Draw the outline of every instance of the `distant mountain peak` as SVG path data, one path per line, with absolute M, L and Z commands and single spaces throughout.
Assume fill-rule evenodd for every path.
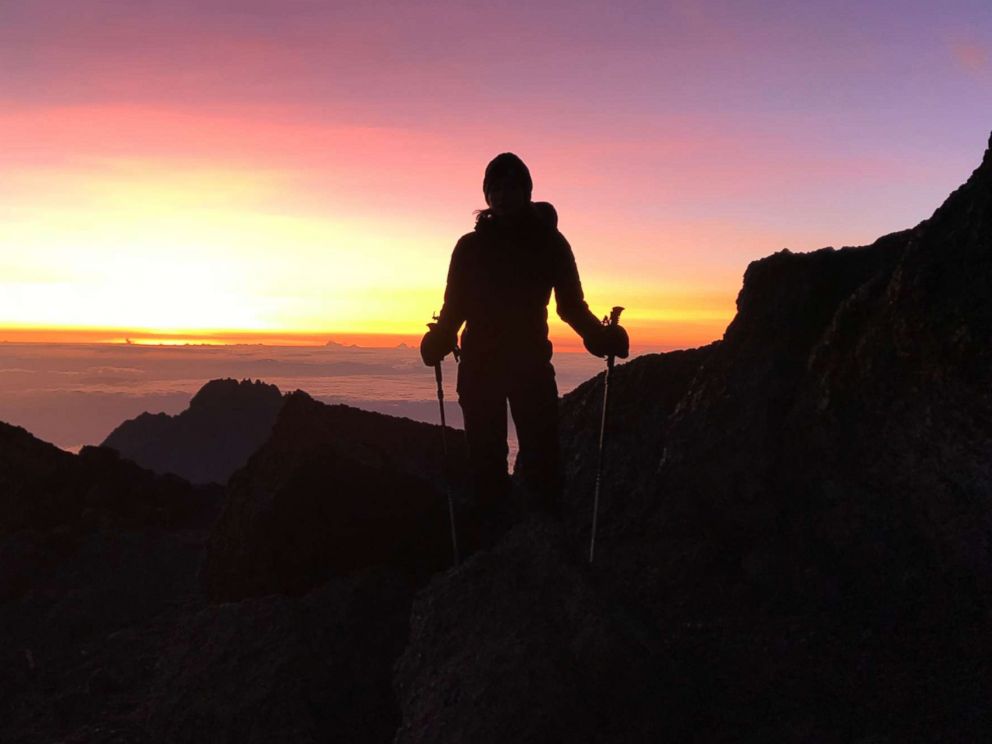
M 225 482 L 268 437 L 277 415 L 283 404 L 283 397 L 278 387 L 259 380 L 226 378 L 208 381 L 193 397 L 187 410 L 175 416 L 145 413 L 122 424 L 109 435 L 103 444 L 117 450 L 124 456 L 156 472 L 178 474 L 194 483 Z
M 223 408 L 228 407 L 232 404 L 241 404 L 255 402 L 277 401 L 281 399 L 281 393 L 278 387 L 260 380 L 242 379 L 240 382 L 232 378 L 210 380 L 194 396 L 190 402 L 190 410 L 209 408 Z

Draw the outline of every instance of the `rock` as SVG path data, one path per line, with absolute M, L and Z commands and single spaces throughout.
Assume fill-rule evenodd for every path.
M 289 397 L 268 441 L 230 481 L 226 506 L 212 533 L 203 579 L 212 598 L 225 601 L 275 592 L 302 593 L 336 575 L 345 575 L 375 565 L 391 565 L 424 577 L 452 562 L 447 509 L 437 427 L 342 406 L 327 406 L 298 391 Z M 462 433 L 450 429 L 452 477 L 463 481 L 464 446 Z
M 701 366 L 720 347 L 717 342 L 702 348 L 644 355 L 614 368 L 611 379 L 608 416 L 604 450 L 604 469 L 601 487 L 600 520 L 608 529 L 616 512 L 629 504 L 629 495 L 651 484 L 666 452 L 665 427 L 659 424 L 668 418 L 682 399 Z M 566 479 L 566 512 L 572 529 L 588 536 L 594 490 L 605 372 L 579 386 L 563 398 L 560 407 L 561 446 Z
M 80 491 L 82 487 L 78 482 L 78 462 L 76 457 L 34 437 L 24 429 L 0 422 L 0 534 L 31 527 L 51 527 L 59 523 L 76 519 L 80 504 Z
M 43 543 L 43 537 L 30 531 L 25 530 L 0 538 L 0 605 L 10 600 L 16 599 L 27 593 L 40 577 L 45 575 L 57 559 Z
M 249 380 L 216 379 L 205 384 L 192 399 L 188 409 L 175 416 L 145 413 L 118 426 L 105 440 L 102 446 L 112 448 L 144 467 L 161 474 L 174 473 L 193 483 L 224 483 L 268 437 L 284 399 L 277 386 Z
M 592 731 L 611 731 L 625 741 L 631 714 L 640 704 L 640 699 L 620 697 L 645 672 L 645 642 L 620 611 L 609 605 L 587 568 L 577 559 L 559 529 L 530 520 L 513 530 L 494 551 L 477 554 L 466 565 L 437 577 L 417 598 L 412 612 L 410 642 L 396 668 L 396 686 L 403 710 L 403 724 L 396 736 L 397 744 L 461 741 L 484 742 L 588 741 Z
M 144 713 L 152 740 L 179 744 L 183 742 L 391 742 L 400 715 L 391 687 L 392 665 L 405 644 L 412 587 L 402 578 L 383 572 L 332 580 L 304 597 L 290 598 L 275 595 L 207 607 L 180 622 L 158 664 L 156 681 Z
M 197 573 L 206 539 L 206 526 L 215 518 L 221 499 L 215 488 L 194 488 L 178 478 L 157 476 L 105 448 L 84 448 L 78 456 L 63 452 L 18 428 L 0 425 L 0 609 L 0 741 L 106 740 L 143 741 L 133 722 L 125 720 L 150 680 L 140 660 L 154 654 L 161 637 L 157 622 L 200 595 Z M 125 628 L 138 629 L 134 641 L 121 653 L 109 637 Z
M 190 525 L 199 520 L 210 520 L 216 502 L 210 489 L 195 489 L 179 478 L 158 476 L 120 458 L 116 452 L 107 448 L 84 447 L 77 456 L 61 450 L 34 437 L 24 430 L 0 422 L 0 536 L 24 529 L 48 530 L 61 526 L 79 527 L 84 523 L 109 522 L 131 528 Z

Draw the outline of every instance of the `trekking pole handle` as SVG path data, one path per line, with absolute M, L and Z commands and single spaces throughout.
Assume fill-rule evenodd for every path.
M 614 306 L 610 313 L 609 318 L 604 317 L 603 322 L 604 326 L 616 327 L 619 323 L 619 319 L 621 314 L 625 308 L 621 306 Z M 608 369 L 613 370 L 615 359 L 615 355 L 609 355 L 607 361 Z
M 460 357 L 461 351 L 457 343 L 457 333 L 456 336 L 455 343 L 451 350 L 456 363 L 460 361 Z M 432 317 L 433 322 L 427 323 L 427 327 L 432 331 L 438 327 L 439 315 L 435 312 Z

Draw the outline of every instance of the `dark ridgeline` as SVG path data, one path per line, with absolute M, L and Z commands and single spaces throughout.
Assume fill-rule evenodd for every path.
M 701 349 L 646 356 L 617 368 L 611 387 L 611 429 L 595 567 L 585 564 L 599 408 L 597 381 L 590 381 L 561 400 L 563 451 L 568 477 L 565 528 L 532 520 L 454 570 L 443 570 L 449 551 L 437 428 L 290 395 L 264 443 L 230 481 L 222 514 L 207 535 L 212 493 L 148 473 L 100 449 L 69 456 L 9 426 L 0 430 L 0 670 L 0 741 L 259 742 L 282 741 L 424 742 L 744 740 L 830 741 L 983 740 L 989 736 L 992 540 L 992 151 L 981 166 L 929 220 L 864 247 L 770 256 L 748 267 L 735 318 L 722 340 Z
M 0 536 L 23 535 L 40 538 L 46 531 L 71 535 L 87 531 L 116 529 L 135 530 L 173 529 L 209 525 L 216 516 L 217 506 L 215 495 L 222 492 L 218 488 L 194 487 L 177 477 L 156 475 L 120 457 L 114 450 L 85 446 L 77 456 L 35 438 L 22 428 L 0 422 Z M 8 598 L 18 593 L 0 592 L 0 598 Z
M 406 640 L 413 592 L 450 561 L 438 428 L 341 405 L 327 406 L 298 391 L 288 396 L 266 442 L 231 480 L 226 495 L 219 486 L 192 487 L 178 477 L 154 475 L 107 448 L 84 448 L 78 457 L 36 439 L 22 429 L 0 424 L 0 631 L 0 741 L 223 741 L 388 741 L 400 721 L 390 671 Z M 450 430 L 454 482 L 464 481 L 462 432 Z
M 191 400 L 188 409 L 176 415 L 144 413 L 121 424 L 103 441 L 102 446 L 116 449 L 123 456 L 157 473 L 173 473 L 193 483 L 226 483 L 228 479 L 268 437 L 284 399 L 277 386 L 251 380 L 217 379 L 205 384 Z
M 110 740 L 109 732 L 120 731 L 119 741 L 142 741 L 140 727 L 125 716 L 142 704 L 157 654 L 183 612 L 204 603 L 196 579 L 209 528 L 219 511 L 224 491 L 218 487 L 194 487 L 177 477 L 156 475 L 120 458 L 113 450 L 86 447 L 76 456 L 39 440 L 20 428 L 0 423 L 0 732 L 0 742 L 21 742 Z
M 322 404 L 299 390 L 289 396 L 268 441 L 230 481 L 225 508 L 212 532 L 203 577 L 211 598 L 222 601 L 279 592 L 301 595 L 335 575 L 345 575 L 372 566 L 389 566 L 419 583 L 452 562 L 438 427 L 345 406 Z M 453 466 L 450 477 L 463 484 L 465 452 L 463 431 L 448 429 Z

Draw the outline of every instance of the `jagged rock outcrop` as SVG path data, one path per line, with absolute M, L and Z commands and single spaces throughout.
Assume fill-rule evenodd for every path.
M 406 641 L 412 585 L 398 574 L 380 571 L 333 579 L 303 597 L 265 596 L 240 602 L 209 605 L 181 619 L 165 645 L 156 670 L 156 679 L 141 714 L 154 741 L 172 744 L 203 742 L 285 743 L 329 741 L 361 743 L 391 741 L 400 715 L 390 684 L 392 666 Z
M 660 553 L 681 564 L 664 579 L 684 598 L 720 604 L 724 596 L 828 606 L 838 611 L 891 613 L 906 602 L 955 615 L 959 584 L 992 579 L 990 544 L 990 398 L 989 394 L 992 293 L 992 161 L 987 154 L 981 168 L 929 219 L 912 230 L 885 237 L 868 247 L 802 255 L 778 254 L 750 266 L 739 300 L 739 313 L 720 344 L 702 366 L 672 416 L 662 422 L 668 442 L 652 485 L 633 494 L 623 515 L 604 525 L 604 561 L 635 586 L 638 560 L 628 549 L 630 534 L 649 534 Z M 658 597 L 654 582 L 636 589 Z M 980 597 L 976 584 L 965 596 Z
M 700 367 L 720 346 L 720 341 L 701 348 L 643 355 L 614 369 L 610 391 L 600 517 L 607 516 L 629 504 L 631 494 L 649 486 L 654 480 L 659 461 L 665 450 L 665 428 L 657 423 L 667 419 L 682 399 Z M 568 477 L 567 491 L 569 508 L 566 515 L 573 530 L 588 529 L 590 523 L 602 410 L 603 376 L 598 375 L 579 386 L 563 399 L 560 407 L 563 464 Z
M 431 583 L 416 600 L 411 639 L 396 677 L 403 710 L 402 742 L 441 742 L 465 734 L 474 741 L 549 741 L 740 740 L 977 739 L 992 731 L 983 701 L 992 693 L 989 590 L 992 586 L 992 174 L 992 148 L 979 168 L 928 221 L 864 247 L 770 256 L 748 267 L 735 318 L 721 341 L 702 350 L 643 358 L 617 368 L 596 566 L 586 575 L 566 558 L 542 555 L 544 536 L 522 526 L 492 554 Z M 601 376 L 566 396 L 562 404 L 562 436 L 569 470 L 568 517 L 563 536 L 574 556 L 587 549 Z M 600 668 L 597 658 L 622 658 L 629 676 Z M 577 595 L 590 610 L 585 619 L 567 610 Z M 557 580 L 543 581 L 548 561 L 557 561 Z M 488 601 L 480 584 L 500 593 L 501 602 Z M 517 696 L 506 681 L 514 677 L 526 693 Z
M 0 422 L 0 531 L 9 532 L 28 527 L 53 526 L 63 521 L 77 520 L 82 510 L 82 488 L 75 480 L 77 459 L 69 453 L 36 438 L 22 428 Z
M 144 699 L 160 644 L 168 635 L 169 618 L 202 595 L 197 578 L 208 529 L 222 501 L 217 488 L 195 487 L 177 478 L 158 476 L 122 459 L 112 450 L 85 447 L 78 456 L 62 451 L 19 428 L 0 423 L 0 638 L 0 741 L 110 740 L 144 741 L 141 727 L 127 715 Z
M 611 731 L 618 741 L 630 741 L 627 726 L 633 712 L 651 699 L 647 692 L 653 688 L 650 643 L 635 619 L 611 603 L 608 595 L 597 587 L 596 578 L 557 528 L 531 520 L 512 531 L 493 551 L 480 554 L 460 568 L 437 577 L 417 598 L 410 616 L 410 643 L 396 667 L 396 686 L 404 711 L 404 722 L 397 734 L 396 744 L 428 741 L 519 742 L 587 741 L 590 731 Z M 631 688 L 640 688 L 641 695 L 629 696 Z
M 325 405 L 299 391 L 289 396 L 268 441 L 230 481 L 225 508 L 212 533 L 203 579 L 212 597 L 222 601 L 276 592 L 302 593 L 335 575 L 345 575 L 374 565 L 390 565 L 416 575 L 427 575 L 451 563 L 447 507 L 438 427 L 339 405 Z M 456 485 L 464 479 L 464 439 L 461 431 L 449 430 L 450 476 Z
M 196 519 L 205 502 L 196 490 L 180 478 L 156 475 L 120 458 L 116 452 L 107 448 L 84 447 L 77 456 L 35 438 L 23 429 L 0 422 L 0 536 L 25 529 L 44 530 L 58 527 L 87 528 L 104 525 L 132 529 L 183 524 Z
M 268 437 L 284 399 L 277 386 L 255 380 L 218 379 L 206 383 L 191 400 L 188 409 L 176 415 L 144 413 L 121 424 L 105 440 L 101 446 L 112 448 L 142 466 L 159 473 L 174 473 L 194 483 L 226 483 L 231 474 L 244 465 L 248 458 Z
M 325 406 L 298 392 L 292 396 L 270 440 L 231 485 L 254 497 L 273 487 L 274 519 L 249 522 L 252 529 L 236 532 L 246 514 L 265 515 L 258 501 L 236 501 L 237 518 L 222 521 L 211 537 L 211 561 L 233 557 L 216 553 L 218 539 L 253 540 L 232 559 L 237 580 L 268 596 L 212 605 L 204 592 L 201 574 L 223 580 L 213 587 L 228 591 L 230 574 L 212 574 L 216 561 L 203 570 L 206 544 L 220 504 L 219 487 L 193 487 L 173 476 L 155 476 L 108 449 L 87 448 L 77 458 L 10 426 L 0 430 L 9 446 L 0 450 L 0 483 L 5 486 L 4 514 L 17 516 L 17 525 L 0 536 L 0 586 L 11 587 L 0 600 L 0 740 L 16 742 L 109 740 L 135 742 L 262 741 L 390 741 L 399 723 L 399 707 L 392 689 L 392 666 L 406 643 L 410 603 L 418 584 L 451 559 L 438 428 L 342 406 Z M 464 461 L 462 433 L 450 430 L 453 459 Z M 272 560 L 239 563 L 250 550 Z M 199 509 L 176 508 L 192 499 Z

